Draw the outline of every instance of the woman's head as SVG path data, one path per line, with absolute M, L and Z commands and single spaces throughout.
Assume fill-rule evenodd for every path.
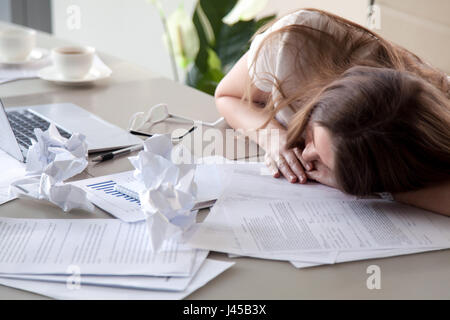
M 347 70 L 355 66 L 364 66 L 391 69 L 410 72 L 436 88 L 450 100 L 450 84 L 446 74 L 424 61 L 413 53 L 387 40 L 370 30 L 351 21 L 322 10 L 312 9 L 303 9 L 308 13 L 299 24 L 288 25 L 272 32 L 266 36 L 259 46 L 251 63 L 251 68 L 256 68 L 257 64 L 265 65 L 276 58 L 282 47 L 283 57 L 293 58 L 295 62 L 273 66 L 272 75 L 263 68 L 264 72 L 255 72 L 248 84 L 245 99 L 252 102 L 252 84 L 259 82 L 267 86 L 272 85 L 273 89 L 265 104 L 269 117 L 263 128 L 281 109 L 289 107 L 296 110 L 301 109 L 307 104 L 326 86 L 338 78 Z M 262 30 L 266 29 L 270 25 L 265 25 Z
M 277 78 L 277 74 L 265 75 L 252 80 L 270 81 L 278 94 L 271 94 L 265 105 L 269 115 L 266 125 L 281 109 L 289 107 L 297 111 L 288 128 L 288 143 L 291 147 L 300 145 L 305 148 L 303 155 L 314 163 L 322 182 L 339 187 L 346 192 L 359 195 L 382 191 L 396 192 L 415 189 L 450 178 L 450 83 L 446 75 L 407 50 L 386 40 L 362 26 L 327 12 L 313 9 L 305 9 L 315 14 L 310 14 L 304 23 L 286 26 L 267 36 L 256 53 L 253 63 L 258 59 L 270 59 L 264 55 L 265 48 L 277 43 L 295 54 L 295 64 L 291 66 L 289 78 Z M 297 75 L 299 80 L 296 86 L 290 86 Z M 249 89 L 248 101 L 252 102 Z
M 397 192 L 418 189 L 430 184 L 450 179 L 450 102 L 443 93 L 425 81 L 410 73 L 386 68 L 360 67 L 352 67 L 340 77 L 323 88 L 315 99 L 301 109 L 291 121 L 288 132 L 288 143 L 291 147 L 300 145 L 305 149 L 303 154 L 307 161 L 312 161 L 319 173 L 347 193 L 358 195 L 365 195 L 375 192 Z

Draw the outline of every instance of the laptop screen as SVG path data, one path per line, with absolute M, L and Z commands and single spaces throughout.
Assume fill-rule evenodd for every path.
M 21 150 L 14 134 L 8 119 L 1 99 L 0 100 L 0 147 L 1 149 L 20 161 L 24 161 L 24 158 L 22 154 Z

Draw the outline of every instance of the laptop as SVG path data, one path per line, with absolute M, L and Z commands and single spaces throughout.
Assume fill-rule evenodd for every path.
M 62 103 L 17 107 L 13 107 L 5 109 L 0 98 L 0 148 L 12 156 L 21 161 L 25 162 L 28 149 L 36 138 L 34 134 L 34 129 L 39 128 L 44 131 L 48 129 L 50 123 L 54 123 L 62 136 L 68 138 L 74 133 L 81 133 L 85 135 L 89 153 L 99 152 L 117 149 L 142 143 L 141 139 L 114 125 L 105 121 L 91 113 L 76 105 L 71 103 Z

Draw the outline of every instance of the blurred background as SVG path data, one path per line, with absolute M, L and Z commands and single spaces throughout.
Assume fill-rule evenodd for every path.
M 94 46 L 99 50 L 135 63 L 164 77 L 174 79 L 174 72 L 168 52 L 162 40 L 164 32 L 162 20 L 154 1 L 140 0 L 0 0 L 0 20 L 27 26 L 50 33 L 57 37 L 81 44 Z M 388 39 L 410 50 L 450 75 L 450 0 L 339 0 L 267 0 L 257 14 L 256 19 L 273 15 L 280 16 L 300 8 L 313 7 L 329 11 L 366 26 L 368 25 L 368 14 L 372 5 L 376 4 L 375 17 L 372 15 L 373 30 Z M 199 1 L 193 0 L 165 0 L 159 2 L 167 18 L 182 4 L 185 11 L 192 16 Z M 185 81 L 186 74 L 180 71 L 180 81 Z M 218 5 L 222 1 L 208 0 Z M 226 73 L 227 69 L 221 70 Z

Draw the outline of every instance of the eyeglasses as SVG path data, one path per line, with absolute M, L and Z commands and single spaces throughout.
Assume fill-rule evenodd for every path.
M 151 136 L 153 135 L 148 133 L 150 128 L 155 124 L 160 123 L 164 121 L 168 121 L 182 123 L 191 123 L 192 127 L 186 133 L 179 137 L 177 137 L 178 139 L 195 130 L 197 121 L 187 118 L 169 113 L 167 104 L 158 104 L 151 107 L 147 113 L 143 112 L 138 112 L 132 115 L 129 122 L 128 129 L 130 133 L 147 136 Z M 198 121 L 199 124 L 210 127 L 215 127 L 225 121 L 223 117 L 212 123 Z
M 152 126 L 156 124 L 167 120 L 168 119 L 174 120 L 181 123 L 194 123 L 194 121 L 190 119 L 179 116 L 173 115 L 168 112 L 168 108 L 166 104 L 158 104 L 151 107 L 147 113 L 143 112 L 138 112 L 132 115 L 129 122 L 128 131 L 139 131 L 145 128 L 147 132 Z

